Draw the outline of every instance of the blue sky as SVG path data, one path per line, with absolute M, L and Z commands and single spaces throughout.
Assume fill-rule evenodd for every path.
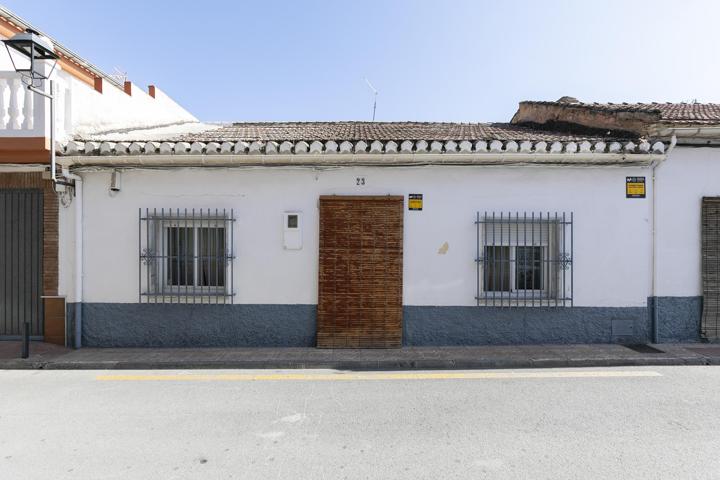
M 509 121 L 521 99 L 553 100 L 567 94 L 585 101 L 687 101 L 720 102 L 720 28 L 720 2 L 711 0 L 541 1 L 420 0 L 234 1 L 191 1 L 5 0 L 4 5 L 108 73 L 119 67 L 137 85 L 155 84 L 204 121 L 369 120 L 372 112 L 372 93 L 363 80 L 367 76 L 379 91 L 377 120 L 458 121 Z

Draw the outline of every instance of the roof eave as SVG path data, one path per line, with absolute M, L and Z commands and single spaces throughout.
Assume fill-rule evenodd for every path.
M 281 154 L 237 155 L 145 155 L 93 156 L 75 155 L 59 157 L 57 162 L 66 167 L 164 167 L 168 168 L 191 167 L 336 167 L 358 166 L 381 167 L 424 166 L 577 166 L 647 166 L 653 163 L 665 160 L 667 154 L 649 153 L 645 154 L 609 153 L 515 153 L 441 154 L 424 153 L 418 154 L 364 154 L 303 154 L 285 155 Z

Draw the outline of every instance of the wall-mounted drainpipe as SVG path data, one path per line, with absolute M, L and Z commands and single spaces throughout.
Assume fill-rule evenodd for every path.
M 653 161 L 651 165 L 651 179 L 652 197 L 651 201 L 652 217 L 651 239 L 652 243 L 651 248 L 652 253 L 651 270 L 651 287 L 652 309 L 652 343 L 659 343 L 659 326 L 658 299 L 656 289 L 657 253 L 656 248 L 656 168 L 660 163 L 660 161 Z M 670 145 L 664 156 L 665 161 L 669 157 L 677 142 L 676 136 L 672 134 Z
M 82 313 L 83 291 L 83 180 L 81 176 L 70 173 L 68 169 L 63 169 L 63 176 L 67 179 L 74 180 L 75 208 L 75 296 L 74 325 L 74 348 L 81 348 L 82 344 Z

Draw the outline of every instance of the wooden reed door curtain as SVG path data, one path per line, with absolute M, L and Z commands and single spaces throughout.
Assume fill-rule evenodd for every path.
M 402 276 L 403 242 L 403 214 L 404 198 L 400 196 L 320 196 L 319 288 L 317 336 L 317 347 L 322 348 L 392 348 L 402 346 Z
M 701 324 L 701 334 L 705 339 L 716 340 L 720 338 L 720 197 L 703 197 L 702 202 L 701 218 L 702 266 L 703 300 L 703 310 Z

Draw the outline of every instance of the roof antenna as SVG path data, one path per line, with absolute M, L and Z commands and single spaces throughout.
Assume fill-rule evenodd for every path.
M 116 66 L 115 66 L 113 70 L 114 70 L 114 74 L 108 76 L 110 77 L 116 81 L 122 84 L 127 81 L 127 72 L 123 71 L 120 67 Z
M 372 119 L 373 123 L 375 120 L 376 112 L 377 98 L 378 92 L 366 77 L 365 81 L 368 86 L 372 91 L 374 95 L 373 110 Z

